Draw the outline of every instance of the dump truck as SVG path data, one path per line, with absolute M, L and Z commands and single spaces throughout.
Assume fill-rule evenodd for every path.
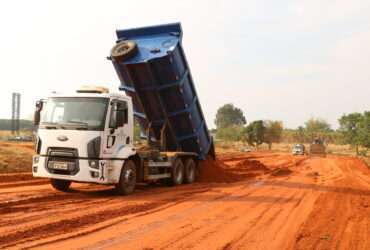
M 215 156 L 213 140 L 209 133 L 195 88 L 190 70 L 182 46 L 182 29 L 178 23 L 116 31 L 117 41 L 108 57 L 112 62 L 121 84 L 118 93 L 113 93 L 102 87 L 85 86 L 70 94 L 54 94 L 42 101 L 37 102 L 34 123 L 38 126 L 36 148 L 36 154 L 33 158 L 32 172 L 35 177 L 49 178 L 53 187 L 61 191 L 67 191 L 72 182 L 82 182 L 114 185 L 119 194 L 128 194 L 134 191 L 136 183 L 158 181 L 171 185 L 179 185 L 185 183 L 193 183 L 199 168 L 199 161 Z M 147 146 L 137 147 L 134 143 L 134 118 L 138 122 L 147 141 Z
M 310 155 L 313 156 L 321 156 L 326 157 L 326 148 L 323 140 L 318 138 L 315 138 L 310 145 Z

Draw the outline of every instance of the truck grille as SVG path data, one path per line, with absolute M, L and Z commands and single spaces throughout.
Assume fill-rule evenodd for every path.
M 79 171 L 78 157 L 78 153 L 77 149 L 73 148 L 48 148 L 47 153 L 46 168 L 48 172 L 52 174 L 69 175 L 74 175 L 78 173 Z M 67 166 L 67 169 L 56 169 L 52 166 L 56 163 L 58 164 L 62 163 Z

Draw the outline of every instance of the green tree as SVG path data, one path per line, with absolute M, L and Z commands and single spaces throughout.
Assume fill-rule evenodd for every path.
M 141 133 L 141 129 L 139 123 L 135 117 L 134 122 L 134 141 L 138 142 L 142 139 L 140 137 Z
M 264 123 L 262 120 L 256 120 L 258 121 L 254 121 L 244 128 L 243 134 L 243 138 L 248 144 L 257 148 L 258 148 L 259 145 L 263 143 L 264 139 L 265 128 Z
M 242 133 L 243 127 L 239 126 L 229 126 L 231 127 L 221 128 L 217 129 L 216 136 L 217 139 L 225 140 L 226 141 L 238 141 L 242 140 Z
M 303 126 L 299 126 L 295 132 L 295 136 L 294 137 L 296 142 L 302 143 L 306 142 L 306 134 L 305 130 Z
M 264 122 L 264 128 L 265 126 L 263 139 L 269 146 L 270 151 L 272 147 L 272 143 L 279 143 L 281 139 L 283 130 L 283 123 L 280 121 L 274 121 L 268 120 Z
M 319 138 L 325 139 L 326 136 L 329 131 L 330 133 L 331 129 L 330 124 L 328 123 L 323 119 L 316 118 L 312 118 L 305 122 L 305 132 L 311 142 L 315 137 L 321 137 Z
M 358 137 L 360 145 L 366 148 L 365 154 L 366 156 L 367 151 L 370 147 L 370 111 L 365 111 L 362 116 L 362 118 L 360 122 L 359 121 L 358 132 Z
M 215 120 L 215 125 L 216 123 L 217 128 L 224 128 L 232 126 L 242 126 L 246 124 L 246 120 L 242 111 L 242 110 L 236 107 L 235 108 L 233 104 L 226 104 L 224 105 L 218 109 Z
M 355 147 L 356 149 L 356 153 L 358 156 L 359 152 L 359 146 L 361 143 L 360 127 L 361 127 L 360 123 L 363 118 L 361 113 L 353 113 L 346 115 L 342 115 L 342 117 L 338 120 L 340 125 L 339 131 L 343 134 L 343 136 L 345 143 L 347 143 Z

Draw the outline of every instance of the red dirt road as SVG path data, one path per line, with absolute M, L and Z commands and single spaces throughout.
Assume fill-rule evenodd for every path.
M 149 186 L 141 185 L 133 195 L 121 197 L 114 194 L 110 187 L 82 184 L 73 184 L 74 191 L 69 193 L 56 192 L 43 179 L 33 179 L 25 173 L 21 178 L 0 175 L 0 248 L 75 249 L 270 249 L 370 249 L 370 169 L 357 158 L 333 156 L 322 158 L 294 157 L 288 154 L 276 153 L 230 153 L 221 154 L 217 162 L 209 161 L 203 164 L 203 174 L 198 183 L 170 188 L 157 185 Z

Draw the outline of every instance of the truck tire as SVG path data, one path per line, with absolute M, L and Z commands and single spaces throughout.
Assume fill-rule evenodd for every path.
M 179 185 L 183 183 L 184 175 L 184 166 L 182 161 L 180 158 L 176 158 L 173 164 L 173 166 L 171 170 L 171 177 L 169 182 L 170 186 L 172 186 Z
M 194 182 L 195 181 L 196 167 L 195 161 L 191 158 L 189 158 L 185 161 L 184 170 L 185 170 L 184 183 L 190 184 Z
M 127 195 L 133 193 L 134 190 L 136 185 L 136 168 L 135 163 L 131 160 L 129 160 L 124 163 L 124 165 L 121 170 L 120 179 L 118 184 L 116 184 L 116 190 L 119 194 L 123 195 Z
M 50 179 L 51 185 L 57 190 L 61 191 L 66 192 L 68 191 L 71 184 L 71 181 L 56 179 Z
M 135 41 L 130 40 L 126 40 L 120 42 L 113 47 L 111 51 L 111 58 L 118 62 L 123 61 L 130 58 L 136 54 L 137 52 L 137 45 Z

